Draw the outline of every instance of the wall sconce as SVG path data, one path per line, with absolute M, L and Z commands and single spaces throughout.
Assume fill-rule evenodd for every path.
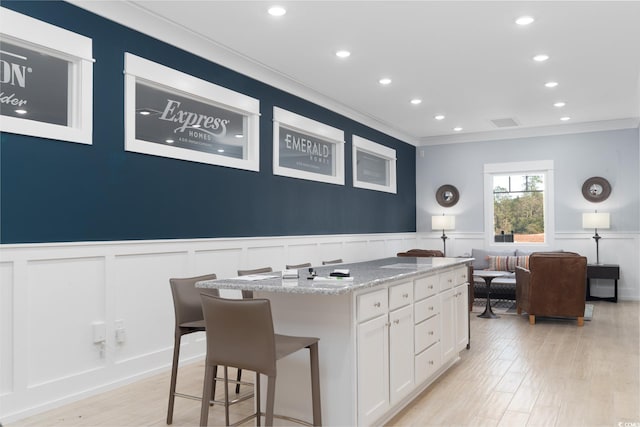
M 445 234 L 445 230 L 451 230 L 455 229 L 455 216 L 448 215 L 444 215 L 438 216 L 432 216 L 432 230 L 442 230 L 442 237 L 444 249 L 443 252 L 446 257 L 446 239 L 448 238 Z
M 597 210 L 593 213 L 583 213 L 583 228 L 588 229 L 595 229 L 595 234 L 593 237 L 596 243 L 596 264 L 600 264 L 599 261 L 599 243 L 600 237 L 597 232 L 598 228 L 603 229 L 610 229 L 610 213 L 598 213 Z

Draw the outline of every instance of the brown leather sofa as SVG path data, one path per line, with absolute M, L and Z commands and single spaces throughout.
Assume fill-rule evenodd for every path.
M 405 252 L 401 252 L 397 253 L 397 257 L 444 257 L 443 251 L 438 250 L 416 249 L 411 249 Z
M 536 316 L 563 317 L 576 317 L 578 326 L 583 326 L 584 321 L 587 258 L 576 253 L 562 252 L 560 253 L 532 253 L 529 259 L 529 270 L 521 267 L 516 267 L 516 302 L 518 315 L 523 311 L 529 314 L 529 322 L 534 325 Z

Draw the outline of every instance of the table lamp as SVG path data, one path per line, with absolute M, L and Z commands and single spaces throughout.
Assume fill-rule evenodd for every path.
M 432 230 L 442 230 L 442 237 L 444 249 L 443 252 L 446 257 L 446 239 L 448 238 L 445 234 L 445 230 L 451 230 L 455 229 L 455 216 L 448 215 L 444 215 L 438 216 L 432 216 Z
M 598 228 L 602 229 L 606 229 L 610 228 L 610 213 L 599 213 L 596 211 L 593 213 L 583 213 L 583 228 L 595 230 L 595 234 L 593 237 L 596 243 L 596 264 L 600 264 L 599 261 L 599 243 L 600 237 L 597 232 Z

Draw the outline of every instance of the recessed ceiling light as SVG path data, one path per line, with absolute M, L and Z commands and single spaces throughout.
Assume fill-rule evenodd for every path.
M 457 126 L 459 127 L 454 127 L 453 130 L 457 132 L 464 130 L 462 129 L 464 128 Z
M 567 104 L 565 102 L 561 101 L 554 103 L 553 106 L 559 108 L 563 107 Z
M 286 9 L 280 6 L 274 6 L 268 9 L 268 13 L 273 16 L 282 16 L 286 14 Z
M 235 136 L 234 134 L 235 138 L 242 138 L 245 136 L 242 134 L 235 134 Z
M 549 56 L 545 54 L 539 54 L 535 56 L 534 55 L 533 60 L 539 62 L 543 62 L 549 59 Z
M 219 153 L 223 153 L 226 151 L 223 149 L 218 149 L 217 152 Z
M 336 56 L 340 58 L 346 58 L 350 56 L 351 54 L 349 51 L 345 50 L 339 50 L 336 52 Z
M 389 78 L 381 78 L 379 81 L 380 84 L 384 85 L 388 85 L 393 81 Z
M 563 121 L 567 121 L 571 119 L 571 117 L 567 116 L 563 116 L 565 117 L 561 117 L 560 120 Z
M 559 83 L 552 81 L 545 83 L 545 87 L 549 88 L 553 88 L 559 85 L 557 84 Z
M 410 103 L 414 105 L 418 105 L 422 103 L 422 100 L 417 98 L 410 100 Z
M 22 115 L 27 114 L 27 110 L 22 109 L 18 109 L 14 111 L 16 112 L 15 113 Z
M 435 120 L 442 120 L 446 117 L 444 115 L 440 114 L 436 115 L 434 117 Z
M 522 16 L 515 20 L 516 24 L 523 26 L 525 26 L 531 24 L 533 21 L 534 23 L 534 18 L 529 16 Z
M 145 110 L 143 110 L 139 112 L 140 115 L 144 115 L 144 116 L 152 114 L 150 113 L 152 112 Z
M 192 128 L 199 128 L 202 126 L 199 124 L 196 124 L 192 125 Z
M 174 140 L 172 139 L 166 139 L 165 142 L 170 144 L 174 143 Z

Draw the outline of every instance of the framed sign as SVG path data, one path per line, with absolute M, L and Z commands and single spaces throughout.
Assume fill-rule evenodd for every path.
M 254 171 L 259 171 L 259 101 L 255 99 L 125 52 L 125 149 L 129 151 Z
M 92 39 L 83 36 L 4 8 L 0 8 L 0 82 L 0 131 L 85 144 L 92 144 L 92 90 L 93 78 Z
M 354 134 L 352 143 L 353 157 L 352 155 L 353 167 L 353 187 L 386 192 L 397 194 L 396 175 L 396 151 L 390 148 L 355 135 Z
M 340 185 L 344 185 L 344 132 L 338 129 L 274 106 L 273 166 L 275 175 L 311 180 Z

